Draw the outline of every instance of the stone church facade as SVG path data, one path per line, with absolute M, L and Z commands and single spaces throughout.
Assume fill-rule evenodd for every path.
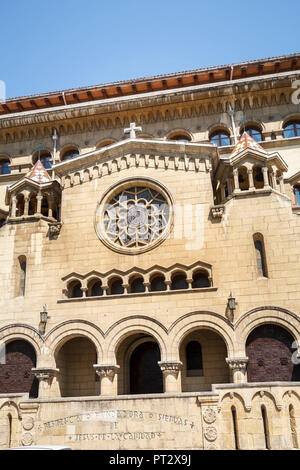
M 286 449 L 300 448 L 300 367 L 299 362 L 300 316 L 299 270 L 300 250 L 300 108 L 299 102 L 300 54 L 243 63 L 19 98 L 0 103 L 0 338 L 2 355 L 0 361 L 0 448 L 34 444 L 68 445 L 75 449 Z

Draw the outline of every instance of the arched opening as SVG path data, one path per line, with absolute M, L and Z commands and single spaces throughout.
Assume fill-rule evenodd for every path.
M 295 197 L 295 204 L 299 206 L 300 206 L 300 185 L 295 185 L 293 189 Z
M 165 278 L 163 275 L 157 274 L 158 275 L 154 275 L 151 279 L 150 286 L 150 290 L 151 292 L 158 291 L 165 291 L 167 287 L 165 283 Z
M 121 278 L 113 278 L 109 283 L 109 294 L 112 295 L 116 295 L 123 294 L 124 292 L 123 282 Z
M 208 329 L 197 329 L 188 334 L 182 341 L 179 348 L 179 352 L 180 360 L 183 364 L 181 373 L 182 387 L 182 392 L 210 391 L 212 384 L 223 383 L 230 383 L 229 369 L 225 359 L 227 356 L 227 347 L 222 337 L 217 333 Z
M 102 141 L 97 144 L 96 149 L 99 149 L 113 144 L 117 142 L 116 141 L 112 139 L 106 139 Z
M 87 288 L 88 288 L 87 295 L 90 296 L 102 296 L 103 294 L 102 284 L 101 280 L 97 279 L 93 279 L 88 283 Z
M 36 213 L 37 209 L 37 201 L 36 194 L 32 193 L 34 194 L 30 194 L 29 198 L 28 215 L 34 215 Z
M 118 376 L 118 394 L 138 394 L 159 393 L 163 393 L 163 376 L 158 363 L 161 357 L 159 346 L 157 342 L 152 336 L 142 333 L 135 333 L 124 339 L 118 348 L 116 356 L 117 362 L 120 366 L 120 373 Z
M 16 198 L 16 216 L 19 217 L 23 216 L 24 215 L 24 211 L 25 199 L 23 194 L 18 194 Z
M 294 120 L 296 121 L 291 121 L 284 125 L 284 129 L 283 134 L 284 138 L 287 138 L 296 137 L 300 136 L 300 121 L 298 120 Z
M 253 237 L 256 259 L 257 271 L 258 277 L 268 277 L 267 265 L 265 249 L 264 242 L 264 238 L 262 234 L 258 233 L 257 233 L 253 235 Z
M 68 297 L 71 298 L 78 298 L 83 296 L 83 291 L 82 293 L 81 285 L 80 281 L 73 280 L 68 286 Z
M 0 161 L 0 175 L 7 175 L 11 173 L 11 171 L 9 166 L 10 164 L 10 160 L 5 158 L 1 158 Z
M 273 324 L 264 324 L 256 328 L 251 332 L 246 341 L 246 355 L 248 358 L 247 372 L 248 382 L 266 382 L 289 381 L 300 381 L 300 366 L 292 363 L 293 350 L 292 346 L 294 339 L 290 333 L 281 326 Z
M 25 256 L 21 256 L 18 258 L 19 264 L 19 283 L 18 294 L 19 296 L 23 296 L 25 295 L 26 281 L 26 273 L 27 263 L 26 258 Z
M 242 166 L 238 168 L 238 175 L 239 187 L 242 191 L 247 190 L 249 190 L 249 179 L 248 175 L 247 168 L 243 166 Z
M 35 153 L 32 160 L 34 165 L 38 160 L 40 160 L 45 169 L 50 169 L 52 166 L 52 157 L 49 151 L 44 150 L 40 152 L 41 153 L 37 152 Z
M 192 288 L 201 288 L 210 287 L 210 282 L 208 272 L 203 270 L 198 270 L 193 273 L 193 277 Z
M 256 164 L 253 168 L 253 177 L 254 185 L 256 189 L 263 189 L 264 187 L 264 181 L 263 172 L 261 166 L 257 165 Z
M 32 345 L 25 340 L 17 339 L 6 344 L 5 351 L 5 364 L 0 364 L 0 394 L 19 393 L 29 393 L 29 398 L 36 398 L 38 395 L 38 381 L 32 372 L 32 368 L 36 368 L 36 353 Z
M 43 196 L 41 204 L 41 214 L 46 217 L 48 217 L 49 210 L 49 206 L 47 197 L 45 196 Z
M 259 142 L 263 140 L 262 134 L 260 129 L 258 127 L 250 126 L 246 126 L 245 131 L 245 132 L 249 135 L 257 142 Z
M 190 142 L 192 139 L 188 132 L 187 132 L 183 130 L 179 130 L 173 132 L 168 135 L 167 139 L 170 140 L 184 142 Z
M 186 274 L 184 273 L 178 272 L 172 276 L 171 283 L 171 290 L 175 290 L 188 289 L 188 284 L 186 278 Z
M 95 346 L 88 338 L 82 337 L 74 337 L 74 338 L 67 340 L 59 350 L 55 354 L 56 366 L 59 370 L 58 380 L 61 397 L 92 396 L 99 394 L 99 382 L 94 369 L 93 365 L 97 363 L 97 354 Z
M 12 415 L 9 413 L 7 416 L 7 420 L 8 436 L 8 440 L 7 445 L 8 443 L 8 448 L 12 447 L 11 446 L 12 438 Z
M 79 155 L 79 152 L 77 148 L 73 147 L 62 152 L 61 157 L 61 161 L 64 161 L 69 160 L 75 158 Z
M 211 134 L 209 138 L 210 141 L 218 146 L 224 146 L 231 145 L 231 142 L 229 133 L 224 130 L 217 130 Z
M 269 450 L 270 448 L 271 450 L 270 443 L 269 424 L 268 421 L 267 413 L 266 409 L 264 405 L 262 405 L 261 408 L 262 419 L 263 423 L 263 427 L 265 444 L 265 448 Z
M 141 277 L 135 277 L 134 279 L 130 280 L 130 293 L 140 293 L 145 292 L 144 279 Z

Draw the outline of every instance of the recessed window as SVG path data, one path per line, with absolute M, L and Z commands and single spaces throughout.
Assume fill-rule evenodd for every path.
M 8 159 L 1 159 L 0 162 L 0 175 L 6 175 L 11 173 L 9 166 L 10 162 Z
M 294 121 L 289 123 L 284 126 L 284 132 L 283 134 L 285 138 L 296 137 L 300 136 L 300 121 Z
M 167 287 L 165 283 L 165 279 L 164 276 L 158 275 L 154 277 L 153 277 L 151 281 L 151 289 L 150 287 L 151 292 L 156 291 L 165 291 Z
M 198 341 L 191 341 L 187 344 L 186 349 L 186 362 L 187 376 L 202 376 L 203 374 L 202 350 L 201 345 Z
M 188 284 L 186 280 L 186 275 L 184 274 L 178 273 L 172 277 L 171 290 L 175 290 L 188 289 Z
M 168 137 L 168 140 L 178 141 L 185 142 L 189 142 L 191 141 L 191 137 L 187 134 L 179 133 L 178 134 L 170 135 L 172 136 Z
M 218 146 L 224 146 L 231 145 L 230 136 L 226 132 L 222 131 L 215 131 L 210 137 L 210 141 Z
M 262 137 L 262 135 L 259 129 L 252 127 L 246 127 L 245 130 L 254 140 L 258 142 L 263 140 Z
M 133 293 L 138 293 L 145 292 L 145 290 L 144 281 L 142 277 L 138 277 L 133 280 L 132 281 L 130 284 L 130 292 Z
M 299 207 L 300 205 L 300 186 L 294 186 L 295 202 Z
M 72 159 L 77 157 L 79 154 L 78 150 L 74 148 L 73 148 L 66 151 L 62 154 L 61 160 L 64 161 Z

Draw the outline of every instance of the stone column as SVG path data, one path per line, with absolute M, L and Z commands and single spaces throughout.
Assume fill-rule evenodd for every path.
M 285 194 L 284 181 L 283 175 L 281 175 L 279 176 L 280 192 L 283 194 Z
M 116 393 L 114 389 L 114 380 L 115 374 L 119 373 L 120 366 L 113 364 L 96 364 L 93 366 L 96 372 L 100 379 L 100 394 L 106 396 L 116 395 Z
M 58 374 L 59 370 L 60 369 L 52 368 L 41 367 L 39 368 L 33 368 L 32 371 L 35 375 L 39 381 L 39 390 L 38 397 L 41 398 L 51 398 L 51 387 L 53 380 L 54 377 Z
M 231 195 L 233 191 L 232 185 L 232 181 L 231 178 L 227 178 L 227 185 L 228 191 L 228 195 Z
M 27 216 L 28 216 L 29 206 L 29 195 L 25 195 L 24 198 L 24 215 Z
M 164 383 L 164 393 L 172 393 L 181 392 L 181 386 L 180 375 L 179 373 L 182 367 L 182 361 L 159 361 L 158 364 L 162 370 Z
M 226 361 L 230 369 L 233 383 L 245 383 L 247 382 L 246 371 L 248 360 L 247 356 L 243 358 L 226 358 Z
M 225 188 L 223 183 L 220 183 L 221 196 L 221 200 L 224 201 L 226 197 L 225 192 Z
M 252 168 L 248 168 L 247 171 L 249 182 L 249 190 L 255 190 L 254 182 L 253 177 L 253 170 Z
M 37 206 L 36 213 L 37 215 L 41 215 L 41 209 L 42 199 L 43 197 L 40 191 L 37 196 Z
M 270 187 L 268 177 L 268 167 L 262 167 L 264 183 L 264 189 L 269 189 Z
M 235 185 L 234 193 L 239 192 L 241 191 L 239 187 L 238 170 L 239 169 L 235 169 L 233 170 L 234 182 L 234 187 Z
M 13 196 L 12 198 L 11 213 L 11 217 L 14 218 L 16 217 L 16 196 Z
M 145 292 L 150 292 L 150 286 L 151 286 L 150 282 L 144 282 L 143 284 L 145 287 Z
M 272 188 L 276 190 L 276 180 L 274 171 L 271 171 L 270 176 L 271 174 Z

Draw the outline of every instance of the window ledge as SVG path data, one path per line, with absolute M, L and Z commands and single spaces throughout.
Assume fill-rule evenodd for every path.
M 80 302 L 81 301 L 92 301 L 114 299 L 136 297 L 143 296 L 141 297 L 149 296 L 149 297 L 161 295 L 167 295 L 182 294 L 187 293 L 185 294 L 204 292 L 213 292 L 217 291 L 218 287 L 207 287 L 205 288 L 184 289 L 176 290 L 172 290 L 149 292 L 135 293 L 123 294 L 111 295 L 97 296 L 83 297 L 63 299 L 59 299 L 56 303 Z

